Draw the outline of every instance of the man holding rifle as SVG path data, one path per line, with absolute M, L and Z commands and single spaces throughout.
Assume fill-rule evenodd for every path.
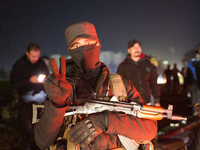
M 65 118 L 66 122 L 63 123 L 65 113 L 68 107 L 72 105 L 81 105 L 88 99 L 108 100 L 114 95 L 111 91 L 110 73 L 106 65 L 100 62 L 99 56 L 101 47 L 94 25 L 88 22 L 79 22 L 68 27 L 65 32 L 65 36 L 67 43 L 67 49 L 72 58 L 70 60 L 66 60 L 61 56 L 61 72 L 59 72 L 54 59 L 51 60 L 53 70 L 53 74 L 49 75 L 44 84 L 49 99 L 45 103 L 45 111 L 38 123 L 35 124 L 35 140 L 38 146 L 42 149 L 48 148 L 48 146 L 54 143 L 58 139 L 63 125 L 68 126 L 73 122 L 74 118 L 70 117 Z M 75 126 L 74 124 L 68 134 L 69 137 L 68 144 L 71 142 L 82 150 L 93 149 L 91 150 L 102 149 L 115 149 L 124 147 L 122 142 L 118 135 L 125 137 L 127 139 L 132 139 L 136 141 L 136 146 L 138 148 L 137 141 L 150 140 L 155 137 L 157 130 L 157 122 L 152 120 L 143 119 L 120 112 L 104 111 L 98 113 L 92 114 L 87 117 L 79 114 L 77 117 Z M 143 103 L 143 100 L 135 88 L 130 82 L 123 80 L 127 94 L 125 102 L 132 102 Z

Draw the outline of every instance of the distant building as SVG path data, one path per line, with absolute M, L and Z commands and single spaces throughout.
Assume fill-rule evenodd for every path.
M 120 62 L 121 62 L 125 59 L 126 55 L 126 53 L 118 52 L 105 51 L 101 51 L 100 56 L 100 58 L 101 62 L 105 63 L 109 68 L 111 73 L 116 73 L 117 69 L 118 66 Z
M 116 73 L 117 68 L 120 62 L 124 60 L 125 59 L 125 55 L 127 54 L 121 52 L 117 52 L 105 51 L 101 51 L 100 56 L 100 61 L 106 64 L 109 68 L 111 73 Z M 60 63 L 59 60 L 61 56 L 60 54 L 53 54 L 49 56 L 51 57 L 49 58 L 55 58 L 56 62 L 59 68 Z M 68 55 L 64 55 L 65 58 L 68 59 L 72 57 Z
M 68 55 L 54 54 L 53 54 L 49 56 L 51 57 L 49 58 L 54 58 L 56 61 L 58 68 L 60 67 L 60 57 L 63 56 L 66 58 L 64 59 L 68 59 L 72 57 Z

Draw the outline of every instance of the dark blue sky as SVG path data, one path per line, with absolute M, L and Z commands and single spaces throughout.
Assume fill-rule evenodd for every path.
M 102 51 L 123 51 L 127 54 L 127 42 L 134 38 L 138 39 L 142 44 L 143 52 L 155 56 L 159 59 L 172 61 L 178 63 L 181 68 L 181 61 L 186 53 L 192 50 L 195 50 L 200 43 L 200 0 L 57 0 L 50 0 L 46 1 L 42 0 L 0 0 L 0 50 L 1 54 L 0 61 L 0 67 L 4 67 L 6 70 L 10 70 L 15 61 L 25 53 L 27 45 L 31 42 L 35 42 L 39 44 L 42 51 L 42 55 L 58 54 L 65 55 L 67 53 L 64 35 L 64 30 L 71 24 L 76 22 L 85 20 L 93 23 L 96 27 L 99 38 L 102 45 Z

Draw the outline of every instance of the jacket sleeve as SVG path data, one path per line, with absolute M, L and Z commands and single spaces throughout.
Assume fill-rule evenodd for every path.
M 36 123 L 34 127 L 34 133 L 35 141 L 38 146 L 40 149 L 44 149 L 46 148 L 53 143 L 56 139 L 58 135 L 62 125 L 66 108 L 67 107 L 62 108 L 58 108 L 53 105 L 50 100 L 46 100 L 45 105 L 45 109 L 44 113 L 40 119 L 39 122 Z
M 49 74 L 48 66 L 46 65 L 44 61 L 40 58 L 41 59 L 40 62 L 40 68 L 41 66 L 40 70 L 41 74 L 45 74 L 46 76 L 46 78 Z
M 118 68 L 117 69 L 117 74 L 122 75 L 120 76 L 124 76 L 124 70 L 123 72 L 124 68 L 123 66 L 122 68 L 122 64 L 119 64 Z
M 196 59 L 192 62 L 193 67 L 194 66 L 195 67 L 199 65 L 200 63 L 200 58 Z
M 158 78 L 157 70 L 155 66 L 152 66 L 151 74 L 150 79 L 150 85 L 152 90 L 152 94 L 155 100 L 155 103 L 160 103 L 160 91 L 159 87 L 157 83 L 157 76 Z
M 12 86 L 14 86 L 12 87 L 16 89 L 24 87 L 29 86 L 31 85 L 30 80 L 30 75 L 26 73 L 30 71 L 26 66 L 21 63 L 19 63 L 14 65 L 12 70 L 11 71 L 10 79 L 11 83 Z
M 157 121 L 156 121 L 145 119 L 138 118 L 134 116 L 125 114 L 121 114 L 114 112 L 108 112 L 109 119 L 108 128 L 106 132 L 111 134 L 112 133 L 120 135 L 122 135 L 131 139 L 138 140 L 151 140 L 156 136 L 157 130 Z
M 127 94 L 128 103 L 129 102 L 137 102 L 135 103 L 145 104 L 145 102 L 138 91 L 137 90 L 133 84 L 130 80 L 127 80 L 122 77 L 123 80 L 126 88 Z
M 129 138 L 136 140 L 150 140 L 154 138 L 157 132 L 157 121 L 150 120 L 146 119 L 142 119 L 131 115 L 116 113 L 118 112 L 108 112 L 108 116 L 109 124 L 108 126 L 107 133 L 112 133 L 122 135 Z M 131 82 L 130 80 L 125 80 L 122 76 L 123 81 L 124 81 L 127 92 L 127 94 L 129 102 L 132 101 L 142 104 L 144 104 L 144 102 L 142 98 L 139 93 Z

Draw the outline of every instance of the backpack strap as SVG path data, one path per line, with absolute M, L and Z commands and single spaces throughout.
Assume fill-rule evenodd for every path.
M 117 97 L 119 100 L 124 101 L 126 100 L 127 96 L 127 94 L 125 86 L 121 76 L 115 73 L 111 73 L 110 76 L 110 84 L 111 90 L 113 95 Z

